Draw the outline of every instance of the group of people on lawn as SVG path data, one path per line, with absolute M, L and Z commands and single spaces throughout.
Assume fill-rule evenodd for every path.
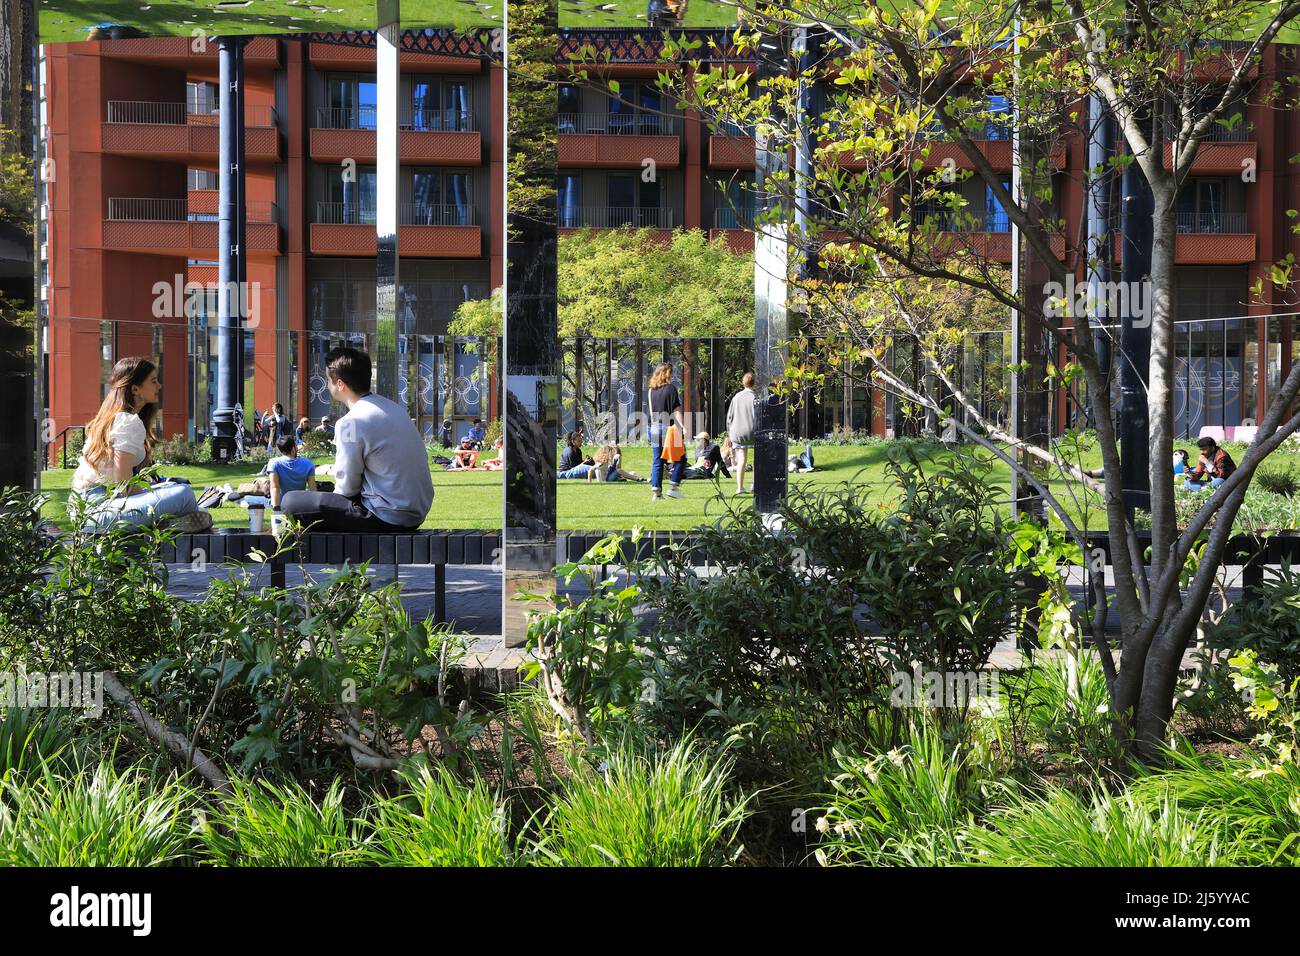
M 755 426 L 754 407 L 754 373 L 745 373 L 740 390 L 732 397 L 727 414 L 727 433 L 720 447 L 706 431 L 694 435 L 695 463 L 688 467 L 685 443 L 686 430 L 680 393 L 673 381 L 673 366 L 662 362 L 653 370 L 648 384 L 649 438 L 651 449 L 651 467 L 648 479 L 622 467 L 618 444 L 602 444 L 592 456 L 585 456 L 583 452 L 585 436 L 582 424 L 569 433 L 557 467 L 557 477 L 561 479 L 585 479 L 589 482 L 629 480 L 650 482 L 652 502 L 666 497 L 682 498 L 681 483 L 687 479 L 731 477 L 734 469 L 738 495 L 749 494 L 745 486 L 746 459 L 753 440 Z M 667 473 L 667 489 L 663 485 Z
M 424 441 L 403 407 L 371 392 L 372 369 L 369 355 L 350 347 L 338 347 L 325 356 L 330 397 L 349 408 L 336 427 L 336 460 L 332 467 L 333 491 L 317 489 L 314 464 L 298 455 L 297 435 L 283 434 L 276 440 L 281 456 L 268 464 L 272 505 L 312 530 L 369 532 L 408 531 L 419 527 L 429 512 L 434 494 Z M 161 386 L 155 365 L 146 358 L 134 357 L 121 359 L 111 372 L 107 396 L 87 428 L 83 452 L 72 483 L 72 495 L 82 502 L 85 525 L 95 531 L 121 521 L 135 525 L 165 524 L 183 532 L 200 532 L 212 527 L 212 518 L 187 482 L 173 478 L 148 484 L 127 482 L 151 463 Z
M 1229 453 L 1219 445 L 1214 437 L 1204 436 L 1197 440 L 1198 462 L 1194 467 L 1190 463 L 1190 454 L 1184 449 L 1174 449 L 1172 468 L 1175 483 L 1181 481 L 1184 490 L 1198 492 L 1217 489 L 1235 472 L 1237 466 Z M 1099 479 L 1104 477 L 1104 468 L 1083 472 L 1090 478 Z
M 371 392 L 371 360 L 365 353 L 350 347 L 337 347 L 325 357 L 329 394 L 349 409 L 335 429 L 337 452 L 332 471 L 333 491 L 317 488 L 315 464 L 298 454 L 298 435 L 282 434 L 275 444 L 281 455 L 268 464 L 269 504 L 305 526 L 324 531 L 403 531 L 418 528 L 429 512 L 434 495 L 425 443 L 403 406 Z M 86 428 L 84 448 L 72 484 L 72 494 L 82 502 L 86 527 L 100 530 L 120 521 L 138 525 L 165 523 L 187 533 L 208 530 L 213 520 L 188 483 L 181 479 L 129 484 L 131 477 L 151 463 L 161 386 L 155 365 L 146 358 L 122 358 L 113 369 L 103 404 Z M 652 500 L 684 497 L 679 487 L 686 478 L 736 477 L 736 494 L 745 494 L 746 461 L 755 431 L 754 375 L 747 372 L 727 411 L 727 435 L 721 446 L 704 432 L 695 435 L 695 465 L 686 466 L 684 409 L 668 363 L 656 366 L 649 383 L 651 466 L 649 478 Z M 594 481 L 647 480 L 623 467 L 617 444 L 604 444 L 591 456 L 584 456 L 582 428 L 569 432 L 556 477 Z M 1211 437 L 1197 441 L 1200 455 L 1193 467 L 1185 450 L 1176 450 L 1173 472 L 1189 491 L 1218 488 L 1237 468 L 1230 455 Z M 810 450 L 798 461 L 798 470 L 812 467 Z M 475 422 L 480 446 L 487 432 L 480 422 Z M 502 442 L 496 442 L 498 468 Z M 1086 473 L 1100 479 L 1101 470 Z

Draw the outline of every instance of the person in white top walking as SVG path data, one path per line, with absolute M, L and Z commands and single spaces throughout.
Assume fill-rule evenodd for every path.
M 211 515 L 199 509 L 190 485 L 177 482 L 162 482 L 149 487 L 123 484 L 141 467 L 150 464 L 153 442 L 153 424 L 157 416 L 161 386 L 153 363 L 142 357 L 130 357 L 119 360 L 111 373 L 106 396 L 93 420 L 86 427 L 82 456 L 72 481 L 72 495 L 84 501 L 85 530 L 103 530 L 119 521 L 139 526 L 164 522 L 180 531 L 191 533 L 211 528 Z
M 745 486 L 746 459 L 748 451 L 753 445 L 755 426 L 755 404 L 756 396 L 754 391 L 755 377 L 752 372 L 745 372 L 742 381 L 742 389 L 732 397 L 727 414 L 727 435 L 734 449 L 737 486 L 736 495 L 749 494 Z

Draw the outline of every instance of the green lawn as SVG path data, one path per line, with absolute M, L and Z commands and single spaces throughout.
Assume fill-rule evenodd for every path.
M 648 484 L 632 482 L 601 483 L 573 480 L 558 481 L 558 525 L 563 530 L 627 529 L 637 526 L 653 529 L 689 528 L 720 510 L 719 490 L 730 499 L 735 479 L 715 484 L 697 479 L 683 483 L 684 498 L 651 502 Z M 432 470 L 436 498 L 425 528 L 500 528 L 502 520 L 502 477 L 500 473 Z M 890 496 L 884 479 L 885 445 L 869 446 L 822 446 L 814 449 L 818 470 L 810 474 L 789 476 L 792 484 L 800 486 L 828 486 L 848 481 L 872 487 L 872 500 L 883 500 Z M 258 469 L 248 465 L 205 465 L 188 467 L 162 466 L 162 472 L 188 478 L 197 491 L 208 485 L 238 484 L 251 479 Z M 66 500 L 73 470 L 52 469 L 43 473 L 42 489 L 51 499 L 44 510 L 47 517 L 61 523 L 66 522 Z M 644 476 L 649 476 L 650 448 L 631 446 L 623 450 L 624 467 Z M 234 504 L 226 504 L 212 512 L 218 527 L 246 527 L 247 511 Z M 998 469 L 995 480 L 1008 480 L 1006 469 Z M 752 486 L 752 471 L 746 483 Z
M 216 2 L 146 2 L 127 0 L 39 0 L 39 37 L 42 44 L 86 40 L 89 29 L 102 23 L 134 26 L 151 35 L 195 35 L 197 30 L 210 37 L 222 35 L 321 32 L 375 29 L 375 6 L 372 0 L 301 0 L 254 0 L 246 5 L 218 6 Z M 401 23 L 406 28 L 484 26 L 501 23 L 503 0 L 402 0 Z
M 651 501 L 648 484 L 629 482 L 606 483 L 566 480 L 558 482 L 558 526 L 562 530 L 668 529 L 689 528 L 719 513 L 722 507 L 719 492 L 730 500 L 735 481 L 687 481 L 682 485 L 686 498 Z M 502 473 L 432 470 L 436 498 L 424 528 L 490 529 L 502 527 Z M 829 486 L 849 482 L 869 488 L 868 500 L 885 501 L 894 497 L 884 472 L 887 445 L 815 446 L 817 472 L 789 476 L 793 487 Z M 164 473 L 187 477 L 197 490 L 207 485 L 236 485 L 251 478 L 258 469 L 253 465 L 162 466 Z M 1106 527 L 1098 497 L 1077 485 L 1057 479 L 1049 485 L 1062 502 L 1069 502 L 1077 520 L 1087 511 L 1087 525 L 1097 530 Z M 42 489 L 51 499 L 44 510 L 47 517 L 62 524 L 66 519 L 65 503 L 73 470 L 52 469 L 43 473 Z M 247 512 L 235 504 L 226 504 L 212 512 L 218 527 L 246 527 Z M 628 446 L 623 451 L 624 467 L 642 475 L 649 476 L 649 447 Z M 1271 455 L 1268 469 L 1287 468 L 1300 471 L 1300 455 L 1279 453 Z M 999 463 L 991 469 L 989 481 L 1008 487 L 1010 471 Z M 1085 467 L 1097 467 L 1100 456 L 1094 451 L 1083 460 Z M 1233 444 L 1228 449 L 1239 462 L 1245 449 Z M 802 447 L 791 444 L 792 453 Z M 753 498 L 739 499 L 748 505 Z

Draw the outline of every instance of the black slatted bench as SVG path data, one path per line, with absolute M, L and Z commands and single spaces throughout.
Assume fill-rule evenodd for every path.
M 303 535 L 294 546 L 277 555 L 278 540 L 271 535 L 232 531 L 179 535 L 159 549 L 158 558 L 163 564 L 224 563 L 250 563 L 255 550 L 272 557 L 268 562 L 272 586 L 284 587 L 288 564 L 342 565 L 346 561 L 355 564 L 367 561 L 377 565 L 410 566 L 432 566 L 435 570 L 435 617 L 438 624 L 446 621 L 446 565 L 491 565 L 499 559 L 501 535 L 495 531 L 431 531 L 404 533 L 358 533 L 310 532 Z

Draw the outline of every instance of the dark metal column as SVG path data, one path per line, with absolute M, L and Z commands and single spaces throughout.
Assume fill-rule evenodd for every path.
M 1103 379 L 1109 379 L 1111 351 L 1111 331 L 1105 328 L 1112 316 L 1098 317 L 1098 304 L 1103 301 L 1103 284 L 1111 280 L 1113 245 L 1110 227 L 1109 179 L 1107 162 L 1113 141 L 1112 122 L 1100 96 L 1095 94 L 1090 98 L 1089 115 L 1088 167 L 1092 177 L 1105 180 L 1105 185 L 1095 184 L 1089 189 L 1087 210 L 1088 228 L 1088 271 L 1089 299 L 1094 305 L 1094 313 L 1089 323 L 1094 329 L 1094 345 Z
M 243 374 L 243 332 L 241 318 L 245 310 L 247 283 L 243 234 L 246 215 L 244 189 L 243 56 L 244 39 L 240 37 L 223 37 L 218 40 L 219 64 L 219 143 L 218 174 L 219 196 L 218 247 L 219 258 L 217 308 L 218 350 L 216 407 L 212 414 L 212 457 L 216 460 L 230 460 L 242 451 L 240 447 Z
M 1147 397 L 1151 336 L 1149 316 L 1135 315 L 1132 307 L 1121 317 L 1119 371 L 1121 400 L 1119 418 L 1121 471 L 1125 503 L 1129 510 L 1150 508 L 1149 449 L 1149 413 Z M 1133 290 L 1146 289 L 1151 269 L 1154 199 L 1149 185 L 1137 162 L 1130 162 L 1123 172 L 1121 278 L 1129 292 L 1127 299 L 1131 307 L 1138 299 Z M 1140 298 L 1143 303 L 1149 302 L 1149 293 L 1144 291 Z
M 507 223 L 504 336 L 505 489 L 503 551 L 503 639 L 506 646 L 518 646 L 525 641 L 527 603 L 514 599 L 521 590 L 542 595 L 555 590 L 553 571 L 556 560 L 556 460 L 559 399 L 559 345 L 557 334 L 557 220 L 555 200 L 558 94 L 552 78 L 558 39 L 558 6 L 555 0 L 540 4 L 508 3 L 506 9 L 506 104 L 504 127 L 498 134 L 506 136 L 509 172 L 504 203 Z

